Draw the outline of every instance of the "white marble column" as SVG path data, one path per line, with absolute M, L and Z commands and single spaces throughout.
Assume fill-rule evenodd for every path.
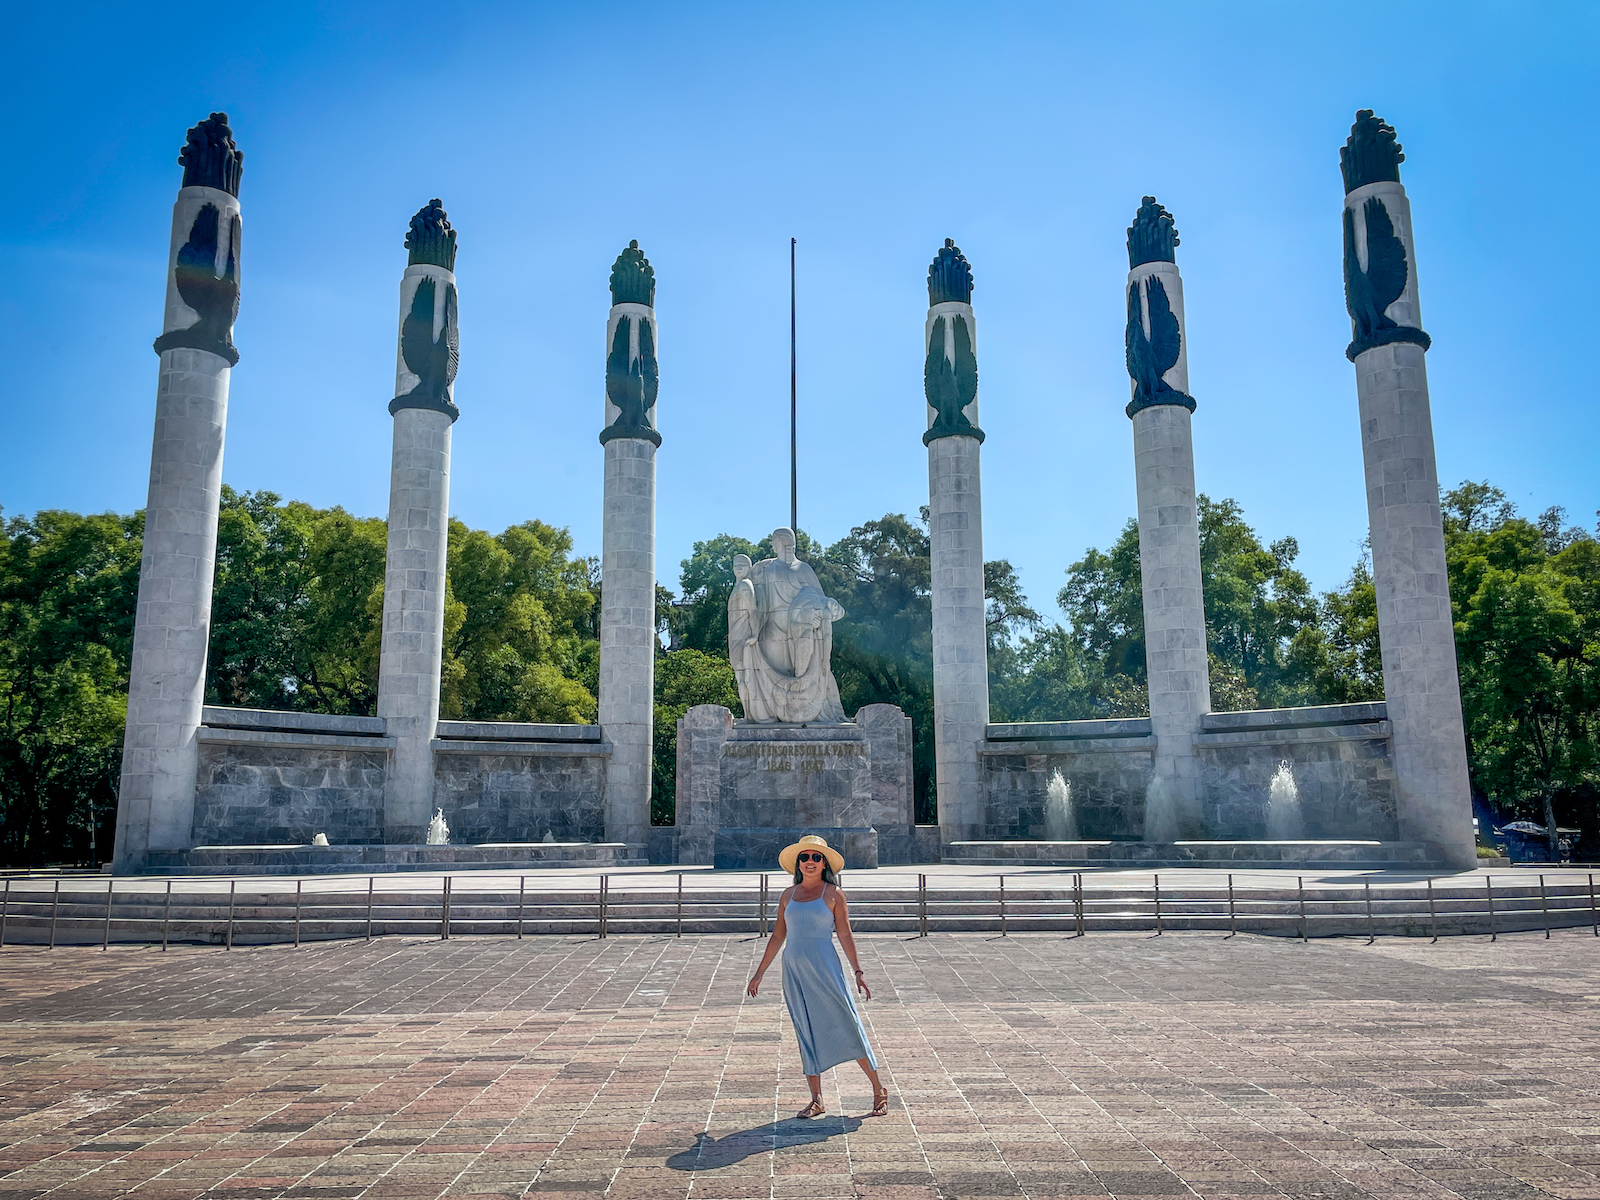
M 437 200 L 416 214 L 407 241 L 411 259 L 401 282 L 400 329 L 395 398 L 390 405 L 394 427 L 377 715 L 385 720 L 385 733 L 394 739 L 385 786 L 385 841 L 402 844 L 423 843 L 434 806 L 433 742 L 439 714 L 447 551 L 452 427 L 457 415 L 453 394 L 457 338 L 455 234 Z
M 1152 785 L 1147 796 L 1145 840 L 1165 841 L 1201 835 L 1203 787 L 1192 741 L 1210 707 L 1209 674 L 1191 425 L 1194 402 L 1189 396 L 1182 282 L 1174 260 L 1178 239 L 1169 213 L 1147 196 L 1129 232 L 1130 269 L 1126 294 L 1128 313 L 1127 349 L 1133 396 L 1127 408 L 1133 428 L 1149 708 L 1157 745 Z
M 1354 337 L 1347 353 L 1355 365 L 1379 628 L 1401 838 L 1435 843 L 1447 865 L 1465 869 L 1476 864 L 1462 711 L 1425 360 L 1429 339 L 1421 328 L 1411 213 L 1397 166 L 1403 158 L 1391 128 L 1363 110 L 1344 151 L 1346 271 Z
M 936 794 L 941 843 L 982 838 L 984 823 L 984 777 L 979 751 L 985 738 L 989 711 L 980 463 L 980 446 L 985 437 L 978 423 L 975 317 L 970 301 L 972 286 L 970 266 L 949 238 L 931 265 L 929 276 L 930 305 L 925 324 L 925 390 L 928 403 L 929 513 Z
M 243 162 L 221 113 L 193 128 L 181 157 L 185 178 L 174 208 L 163 333 L 156 343 L 160 364 L 118 808 L 114 868 L 119 874 L 143 870 L 150 850 L 185 850 L 190 844 L 198 759 L 197 736 L 204 696 L 230 372 L 238 357 L 230 336 L 239 293 L 240 207 L 236 196 Z
M 626 843 L 643 856 L 650 827 L 654 717 L 654 668 L 658 645 L 656 630 L 655 519 L 656 453 L 661 440 L 653 422 L 658 378 L 653 270 L 634 241 L 615 263 L 610 282 L 614 302 L 607 321 L 606 426 L 599 437 L 604 447 L 601 634 L 598 707 L 603 736 L 613 749 L 606 770 L 605 825 L 607 840 Z

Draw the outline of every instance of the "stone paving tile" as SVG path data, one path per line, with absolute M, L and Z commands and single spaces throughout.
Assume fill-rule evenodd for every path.
M 254 949 L 22 949 L 0 951 L 0 1200 L 82 1197 L 403 1200 L 426 1197 L 582 1197 L 586 1200 L 1025 1197 L 1394 1198 L 1600 1200 L 1600 943 L 1582 930 L 1428 943 L 1118 935 L 859 939 L 877 993 L 866 1014 L 895 1099 L 887 1119 L 863 1119 L 870 1092 L 853 1067 L 827 1077 L 828 1117 L 795 1121 L 805 1091 L 778 988 L 752 1003 L 741 992 L 761 942 L 744 937 L 383 940 Z

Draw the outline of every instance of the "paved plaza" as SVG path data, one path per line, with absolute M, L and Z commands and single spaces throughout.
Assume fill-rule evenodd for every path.
M 730 1200 L 761 1197 L 1464 1197 L 1468 1200 L 1600 1196 L 1600 944 L 1587 928 L 1487 938 L 1298 941 L 1213 935 L 864 936 L 862 961 L 878 990 L 865 1012 L 894 1100 L 887 1118 L 865 1119 L 870 1090 L 853 1066 L 826 1080 L 827 1118 L 793 1120 L 806 1095 L 775 972 L 757 1001 L 745 1000 L 742 986 L 763 944 L 751 937 L 398 938 L 258 948 L 5 948 L 0 967 L 0 1200 L 82 1196 L 362 1198 L 550 1196 Z

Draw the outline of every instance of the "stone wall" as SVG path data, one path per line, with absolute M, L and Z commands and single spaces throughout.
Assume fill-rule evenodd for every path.
M 1260 840 L 1266 837 L 1266 807 L 1271 778 L 1281 762 L 1289 761 L 1297 786 L 1308 839 L 1393 841 L 1398 837 L 1389 728 L 1384 705 L 1380 703 L 1206 714 L 1193 743 L 1202 774 L 1204 839 Z M 1153 770 L 1155 743 L 1147 717 L 1115 720 L 991 725 L 981 753 L 985 768 L 984 840 L 1045 839 L 1045 797 L 1049 777 L 1058 770 L 1069 783 L 1082 840 L 1137 840 L 1143 837 L 1144 801 Z
M 1205 716 L 1195 742 L 1204 782 L 1205 818 L 1211 836 L 1252 840 L 1266 838 L 1266 801 L 1272 777 L 1281 762 L 1291 763 L 1308 840 L 1395 840 L 1399 838 L 1390 733 L 1384 702 L 1373 703 L 1214 714 Z
M 385 735 L 385 721 L 375 718 L 207 707 L 203 714 L 192 839 L 196 846 L 277 846 L 309 844 L 319 832 L 334 846 L 382 845 L 385 841 L 385 787 L 395 740 Z M 455 845 L 553 840 L 566 843 L 604 841 L 605 766 L 610 750 L 595 726 L 440 721 L 430 747 L 433 764 L 433 808 L 443 809 Z
M 1030 840 L 1047 838 L 1045 815 L 1046 789 L 1051 776 L 1058 771 L 1070 786 L 1081 838 L 1089 840 L 1138 840 L 1142 835 L 1145 792 L 1153 773 L 1156 739 L 1151 735 L 1149 718 L 993 725 L 980 752 L 985 770 L 985 804 L 981 840 Z
M 778 850 L 805 833 L 818 833 L 843 852 L 849 868 L 875 867 L 885 860 L 879 852 L 887 842 L 899 862 L 910 861 L 924 842 L 912 824 L 911 728 L 904 713 L 892 705 L 863 707 L 851 723 L 806 725 L 736 723 L 726 707 L 694 705 L 678 723 L 676 835 L 654 835 L 652 862 L 671 852 L 680 864 L 707 863 L 730 869 L 772 869 Z
M 202 713 L 192 840 L 195 845 L 266 845 L 307 844 L 320 832 L 333 844 L 373 845 L 384 841 L 384 788 L 392 739 L 383 735 L 384 723 L 378 718 L 344 717 L 207 707 Z

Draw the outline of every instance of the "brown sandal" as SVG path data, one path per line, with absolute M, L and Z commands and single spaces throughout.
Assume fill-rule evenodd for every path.
M 826 1110 L 820 1097 L 813 1097 L 810 1103 L 796 1114 L 797 1119 L 807 1119 L 823 1115 Z
M 874 1093 L 874 1106 L 869 1115 L 873 1117 L 887 1116 L 889 1105 L 889 1094 L 886 1089 L 881 1093 Z

